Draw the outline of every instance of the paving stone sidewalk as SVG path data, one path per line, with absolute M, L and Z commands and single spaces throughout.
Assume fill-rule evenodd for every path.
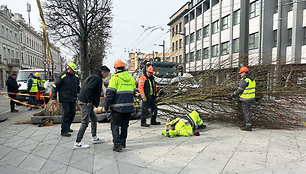
M 131 174 L 134 173 L 144 174 L 157 173 L 164 173 L 168 174 L 175 173 L 260 173 L 305 173 L 306 159 L 306 132 L 304 129 L 294 130 L 280 130 L 256 129 L 252 132 L 245 132 L 241 131 L 236 127 L 226 126 L 219 124 L 208 124 L 208 128 L 202 132 L 200 132 L 200 136 L 187 137 L 167 138 L 160 135 L 164 125 L 154 126 L 147 128 L 140 127 L 140 122 L 133 120 L 130 123 L 127 147 L 124 151 L 120 153 L 112 151 L 112 138 L 109 123 L 98 124 L 98 135 L 106 138 L 106 143 L 91 145 L 90 126 L 89 126 L 85 135 L 84 142 L 90 144 L 90 149 L 72 149 L 80 123 L 74 123 L 71 128 L 75 130 L 69 138 L 60 136 L 60 125 L 56 125 L 49 127 L 37 127 L 37 125 L 0 123 L 0 173 L 7 174 L 50 173 L 66 174 L 96 173 L 110 174 L 125 173 Z M 161 121 L 165 124 L 165 120 Z

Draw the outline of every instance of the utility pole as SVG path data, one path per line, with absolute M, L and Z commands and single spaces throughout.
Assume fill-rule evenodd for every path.
M 249 37 L 249 10 L 250 0 L 242 0 L 240 3 L 240 29 L 239 48 L 239 65 L 240 67 L 244 66 L 248 66 L 248 55 Z
M 279 67 L 281 63 L 281 41 L 282 25 L 282 0 L 278 0 L 278 22 L 277 37 L 277 62 L 276 62 Z
M 163 48 L 163 63 L 165 60 L 165 40 L 163 40 L 163 44 L 158 46 L 162 46 Z

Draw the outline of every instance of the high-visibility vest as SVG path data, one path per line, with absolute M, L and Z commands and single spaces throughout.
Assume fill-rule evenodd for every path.
M 240 99 L 240 100 L 244 101 L 245 100 L 251 100 L 255 98 L 255 90 L 256 84 L 255 80 L 252 81 L 251 79 L 247 78 L 243 79 L 249 84 L 245 89 L 242 94 L 239 95 Z M 242 78 L 241 80 L 243 80 Z
M 186 124 L 184 119 L 181 118 L 177 118 L 166 124 L 165 128 L 162 132 L 162 136 L 163 135 L 166 137 L 183 136 L 192 136 L 193 134 L 193 130 L 192 126 L 188 123 L 189 124 Z M 167 129 L 168 126 L 171 126 L 175 129 Z
M 133 77 L 126 71 L 122 71 L 124 72 L 117 72 L 116 74 L 112 74 L 107 90 L 114 91 L 115 91 L 116 95 L 114 100 L 112 104 L 110 106 L 113 110 L 122 113 L 132 113 L 134 109 L 133 100 L 134 95 L 134 91 L 136 87 L 135 81 Z
M 38 85 L 37 87 L 38 82 L 37 79 L 31 78 L 30 77 L 27 82 L 28 83 L 30 79 L 32 80 L 32 85 L 30 90 L 28 91 L 31 92 L 38 92 Z

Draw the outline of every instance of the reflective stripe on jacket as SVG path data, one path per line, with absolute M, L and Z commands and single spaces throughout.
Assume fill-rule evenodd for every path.
M 150 79 L 146 76 L 144 75 L 139 78 L 138 87 L 138 89 L 142 98 L 145 98 L 150 99 L 152 95 L 153 96 L 155 97 L 156 95 L 157 87 L 155 79 L 152 75 L 152 79 L 154 80 L 148 80 Z
M 136 87 L 134 78 L 126 71 L 124 70 L 116 73 L 117 74 L 112 74 L 106 93 L 106 97 L 104 107 L 110 107 L 112 111 L 113 110 L 120 113 L 132 113 L 134 109 L 133 102 L 134 102 L 133 97 L 134 99 L 134 91 Z
M 28 86 L 28 88 L 31 88 L 27 90 L 30 92 L 38 92 L 38 80 L 36 78 L 30 77 L 27 82 Z
M 191 125 L 185 123 L 185 119 L 179 118 L 177 118 L 166 124 L 165 128 L 162 132 L 162 136 L 163 135 L 166 137 L 183 136 L 192 136 L 193 134 L 193 129 Z M 172 126 L 173 127 L 173 131 L 172 129 L 168 129 L 168 126 Z
M 255 98 L 255 91 L 256 83 L 254 79 L 253 81 L 249 78 L 242 79 L 244 78 L 240 79 L 243 80 L 245 80 L 248 85 L 245 89 L 242 94 L 239 95 L 240 99 L 240 100 L 244 101 L 245 100 L 251 100 Z

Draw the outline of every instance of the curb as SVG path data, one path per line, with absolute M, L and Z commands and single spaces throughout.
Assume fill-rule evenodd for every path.
M 45 118 L 49 119 L 53 119 L 53 123 L 57 124 L 60 123 L 61 123 L 61 116 L 59 115 L 57 116 L 31 116 L 31 123 L 33 124 L 37 124 L 41 123 L 41 120 Z M 106 119 L 109 113 L 106 113 L 102 114 L 96 114 L 97 118 L 98 123 L 99 122 L 102 121 Z M 73 121 L 73 123 L 81 123 L 81 115 L 76 115 Z

